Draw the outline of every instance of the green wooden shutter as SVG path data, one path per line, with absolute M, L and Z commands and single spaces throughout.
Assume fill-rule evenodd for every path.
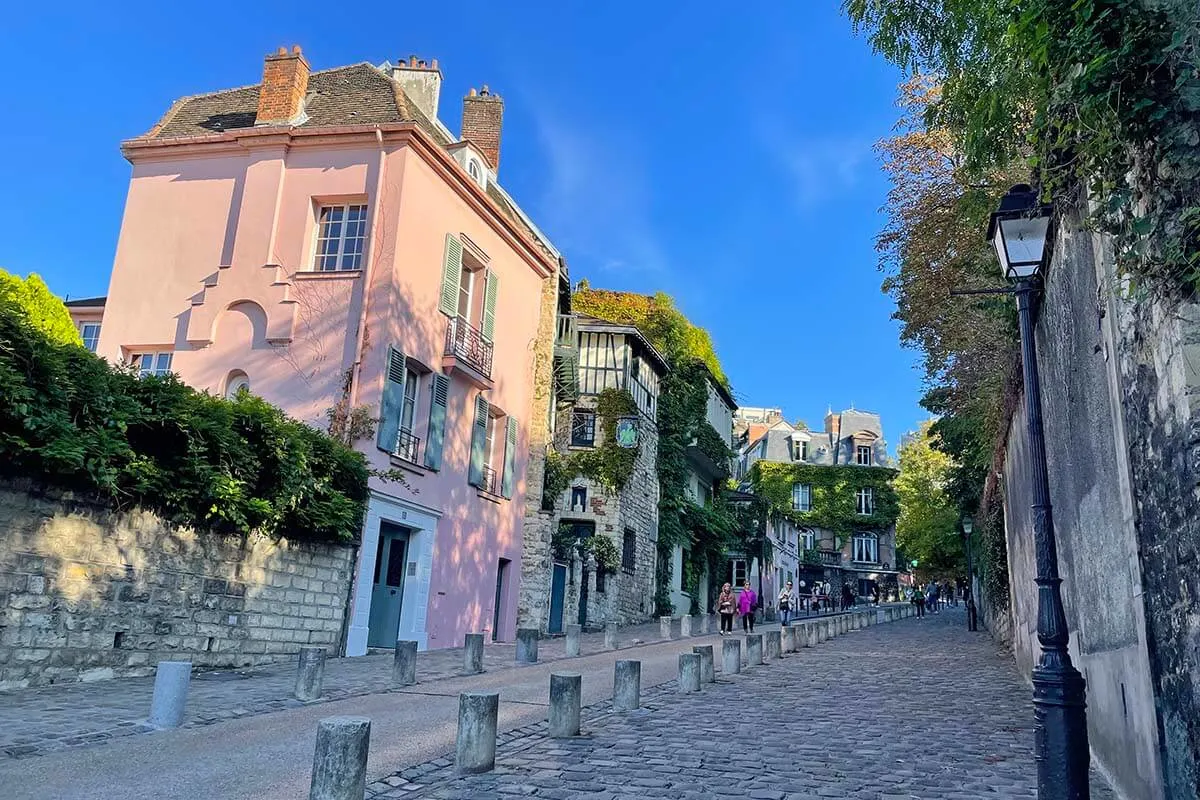
M 403 407 L 406 358 L 402 352 L 393 347 L 389 347 L 387 353 L 386 373 L 377 428 L 377 448 L 390 453 L 394 452 L 397 444 L 400 426 L 400 419 Z
M 482 394 L 476 398 L 475 416 L 472 433 L 468 479 L 469 484 L 479 487 L 483 485 L 483 476 L 487 428 L 489 413 L 489 404 Z
M 490 343 L 493 339 L 495 326 L 495 312 L 499 281 L 498 277 L 493 271 L 489 270 L 486 276 L 486 280 L 481 325 L 481 333 L 483 338 Z
M 430 398 L 430 413 L 425 456 L 425 465 L 431 469 L 437 470 L 441 468 L 448 402 L 449 378 L 435 372 L 432 376 Z
M 507 419 L 506 444 L 504 466 L 501 491 L 503 497 L 512 499 L 515 482 L 515 463 L 518 440 L 518 423 L 514 417 L 510 416 Z
M 457 316 L 459 299 L 463 248 L 461 241 L 451 234 L 447 233 L 443 265 L 443 274 L 439 308 L 442 313 L 452 317 Z

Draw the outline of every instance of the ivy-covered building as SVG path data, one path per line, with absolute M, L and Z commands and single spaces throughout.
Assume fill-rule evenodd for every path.
M 896 474 L 887 450 L 879 415 L 853 409 L 825 415 L 823 432 L 779 420 L 753 440 L 746 436 L 740 443 L 737 473 L 745 486 L 767 502 L 768 514 L 767 534 L 771 544 L 762 583 L 769 606 L 783 583 L 792 579 L 802 594 L 812 594 L 814 586 L 828 584 L 835 597 L 847 583 L 858 596 L 869 596 L 877 586 L 884 594 L 899 588 L 894 527 L 900 510 L 892 482 Z M 734 580 L 753 569 L 753 564 L 739 563 L 735 556 L 729 567 Z
M 597 628 L 607 622 L 627 624 L 648 619 L 653 615 L 657 558 L 659 492 L 658 465 L 658 411 L 660 384 L 668 369 L 666 359 L 635 326 L 609 322 L 570 310 L 568 296 L 560 304 L 557 347 L 546 417 L 547 442 L 541 451 L 532 453 L 527 481 L 529 498 L 524 528 L 522 581 L 518 614 L 520 624 L 556 634 L 568 623 Z

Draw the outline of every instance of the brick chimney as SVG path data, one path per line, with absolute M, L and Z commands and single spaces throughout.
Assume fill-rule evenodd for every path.
M 401 59 L 392 71 L 392 76 L 399 84 L 410 101 L 415 105 L 431 120 L 437 119 L 441 86 L 443 77 L 436 58 L 428 62 L 412 54 L 407 60 Z
M 266 56 L 255 125 L 283 125 L 297 121 L 303 115 L 303 102 L 307 90 L 310 68 L 299 47 L 295 45 L 290 53 L 281 46 L 277 53 Z
M 489 161 L 492 168 L 498 171 L 500 156 L 500 146 L 503 111 L 503 100 L 497 95 L 491 94 L 486 85 L 480 90 L 471 89 L 463 101 L 463 112 L 461 137 L 475 145 Z
M 824 423 L 826 432 L 831 434 L 832 438 L 835 442 L 840 439 L 840 414 L 836 414 L 830 410 L 825 417 Z

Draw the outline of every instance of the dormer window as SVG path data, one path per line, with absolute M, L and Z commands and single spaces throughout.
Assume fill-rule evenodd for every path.
M 468 174 L 477 182 L 481 182 L 482 178 L 482 172 L 479 163 L 476 159 L 471 159 L 468 163 Z

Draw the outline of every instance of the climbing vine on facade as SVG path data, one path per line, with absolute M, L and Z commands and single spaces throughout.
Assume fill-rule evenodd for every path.
M 767 501 L 770 516 L 786 519 L 797 525 L 832 530 L 837 536 L 840 544 L 856 531 L 888 529 L 895 524 L 899 516 L 899 500 L 892 483 L 898 472 L 892 468 L 851 465 L 830 465 L 769 463 L 759 461 L 751 469 L 750 478 L 754 493 Z M 811 486 L 811 508 L 807 512 L 793 508 L 793 487 L 796 483 Z M 860 489 L 871 489 L 872 512 L 868 514 L 858 513 L 857 497 Z
M 578 478 L 583 477 L 600 484 L 613 493 L 623 490 L 633 473 L 640 447 L 628 448 L 620 447 L 614 438 L 617 422 L 621 417 L 637 415 L 638 411 L 633 397 L 627 390 L 605 389 L 598 397 L 596 410 L 597 420 L 597 432 L 596 447 L 575 451 L 565 455 L 554 451 L 547 454 L 545 469 L 545 498 L 556 498 Z

